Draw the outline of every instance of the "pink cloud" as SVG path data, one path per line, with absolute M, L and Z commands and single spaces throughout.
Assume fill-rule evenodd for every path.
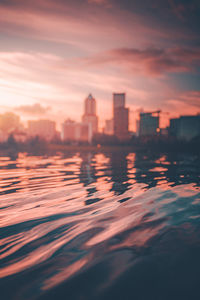
M 111 1 L 109 0 L 88 0 L 88 3 L 91 4 L 104 5 L 106 7 L 110 7 L 108 8 L 112 7 Z
M 65 45 L 70 44 L 83 49 L 89 52 L 98 51 L 105 49 L 121 47 L 122 44 L 125 47 L 140 47 L 157 41 L 161 38 L 170 40 L 170 42 L 178 37 L 186 38 L 192 38 L 192 35 L 175 28 L 172 30 L 168 28 L 158 28 L 154 23 L 148 23 L 147 18 L 132 11 L 123 10 L 112 0 L 112 9 L 107 9 L 110 4 L 110 0 L 91 0 L 89 5 L 87 0 L 78 2 L 59 2 L 42 0 L 30 1 L 19 0 L 12 5 L 8 6 L 0 4 L 0 31 L 9 34 L 13 34 L 34 39 L 39 39 L 43 41 L 51 41 L 61 43 Z M 65 52 L 69 52 L 68 48 Z
M 43 115 L 48 113 L 51 108 L 50 106 L 46 107 L 42 106 L 40 103 L 36 103 L 32 105 L 24 105 L 18 106 L 14 109 L 17 111 L 25 114 L 32 115 Z
M 114 49 L 107 52 L 101 53 L 98 55 L 88 59 L 88 64 L 94 65 L 109 64 L 113 64 L 120 65 L 124 66 L 129 69 L 134 73 L 138 73 L 149 76 L 159 76 L 166 73 L 178 73 L 194 71 L 196 67 L 200 65 L 200 48 L 194 49 L 175 48 L 163 50 L 165 49 L 149 48 L 144 50 L 132 48 L 121 48 L 119 49 Z

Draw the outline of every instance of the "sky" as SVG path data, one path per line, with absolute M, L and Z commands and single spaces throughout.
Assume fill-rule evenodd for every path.
M 98 113 L 100 120 L 100 127 L 104 125 L 104 120 L 112 117 L 112 92 L 126 92 L 126 104 L 130 109 L 130 129 L 135 129 L 135 119 L 139 111 L 154 111 L 160 108 L 163 112 L 161 122 L 164 127 L 167 123 L 167 119 L 181 115 L 200 113 L 200 86 L 199 82 L 200 68 L 200 0 L 194 0 L 131 0 L 56 0 L 0 0 L 0 113 L 7 111 L 12 111 L 20 115 L 22 120 L 35 119 L 52 119 L 60 123 L 69 117 L 79 121 L 83 112 L 83 103 L 88 94 L 92 93 L 97 102 Z

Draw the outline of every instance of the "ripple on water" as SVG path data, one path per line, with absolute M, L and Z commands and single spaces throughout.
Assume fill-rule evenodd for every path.
M 116 152 L 114 153 L 90 153 L 44 157 L 27 156 L 22 154 L 15 160 L 5 157 L 0 158 L 0 282 L 3 299 L 48 299 L 63 298 L 63 295 L 69 295 L 69 299 L 121 299 L 123 295 L 127 300 L 132 293 L 136 299 L 187 299 L 188 291 L 195 293 L 198 284 L 200 261 L 197 255 L 200 243 L 199 222 L 200 218 L 199 163 L 198 157 L 177 157 L 158 155 L 146 156 L 134 153 Z M 188 289 L 180 285 L 181 280 L 188 283 Z M 173 281 L 171 276 L 180 276 Z M 185 268 L 180 264 L 186 260 Z M 193 280 L 187 275 L 191 271 Z M 174 275 L 169 271 L 174 269 Z M 163 295 L 163 289 L 167 292 Z

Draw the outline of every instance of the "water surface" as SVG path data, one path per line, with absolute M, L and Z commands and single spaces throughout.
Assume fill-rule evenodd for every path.
M 100 299 L 148 299 L 152 300 L 185 299 L 200 299 L 200 161 L 198 156 L 186 155 L 153 155 L 130 153 L 123 151 L 105 153 L 73 153 L 48 156 L 30 156 L 20 153 L 18 157 L 0 157 L 0 279 L 1 299 L 15 300 L 48 299 L 80 299 L 85 300 Z

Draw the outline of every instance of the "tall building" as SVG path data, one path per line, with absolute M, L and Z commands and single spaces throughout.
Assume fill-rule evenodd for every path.
M 178 138 L 179 139 L 187 140 L 188 141 L 198 136 L 200 136 L 200 115 L 190 115 L 186 116 L 182 116 L 178 118 L 170 120 L 169 134 Z
M 125 93 L 113 93 L 113 111 L 114 131 L 114 135 L 120 140 L 127 140 L 129 137 L 129 109 L 125 107 L 125 97 L 126 97 Z
M 157 134 L 159 130 L 159 113 L 158 115 L 154 115 L 154 113 L 148 112 L 142 112 L 141 114 L 140 112 L 139 129 L 139 136 L 153 136 Z
M 89 95 L 85 100 L 84 109 L 84 113 L 82 117 L 82 122 L 91 126 L 92 130 L 92 135 L 93 135 L 98 132 L 98 118 L 96 114 L 96 101 L 90 93 Z
M 89 142 L 90 144 L 92 137 L 92 131 L 91 124 L 83 123 L 79 123 L 71 120 L 71 119 L 67 119 L 62 125 L 61 134 L 61 138 L 63 141 L 80 142 L 78 141 L 85 142 Z
M 28 121 L 28 127 L 27 131 L 28 135 L 34 137 L 34 136 L 38 136 L 47 140 L 49 140 L 53 139 L 56 135 L 56 125 L 54 121 L 48 120 L 30 120 L 32 121 Z

